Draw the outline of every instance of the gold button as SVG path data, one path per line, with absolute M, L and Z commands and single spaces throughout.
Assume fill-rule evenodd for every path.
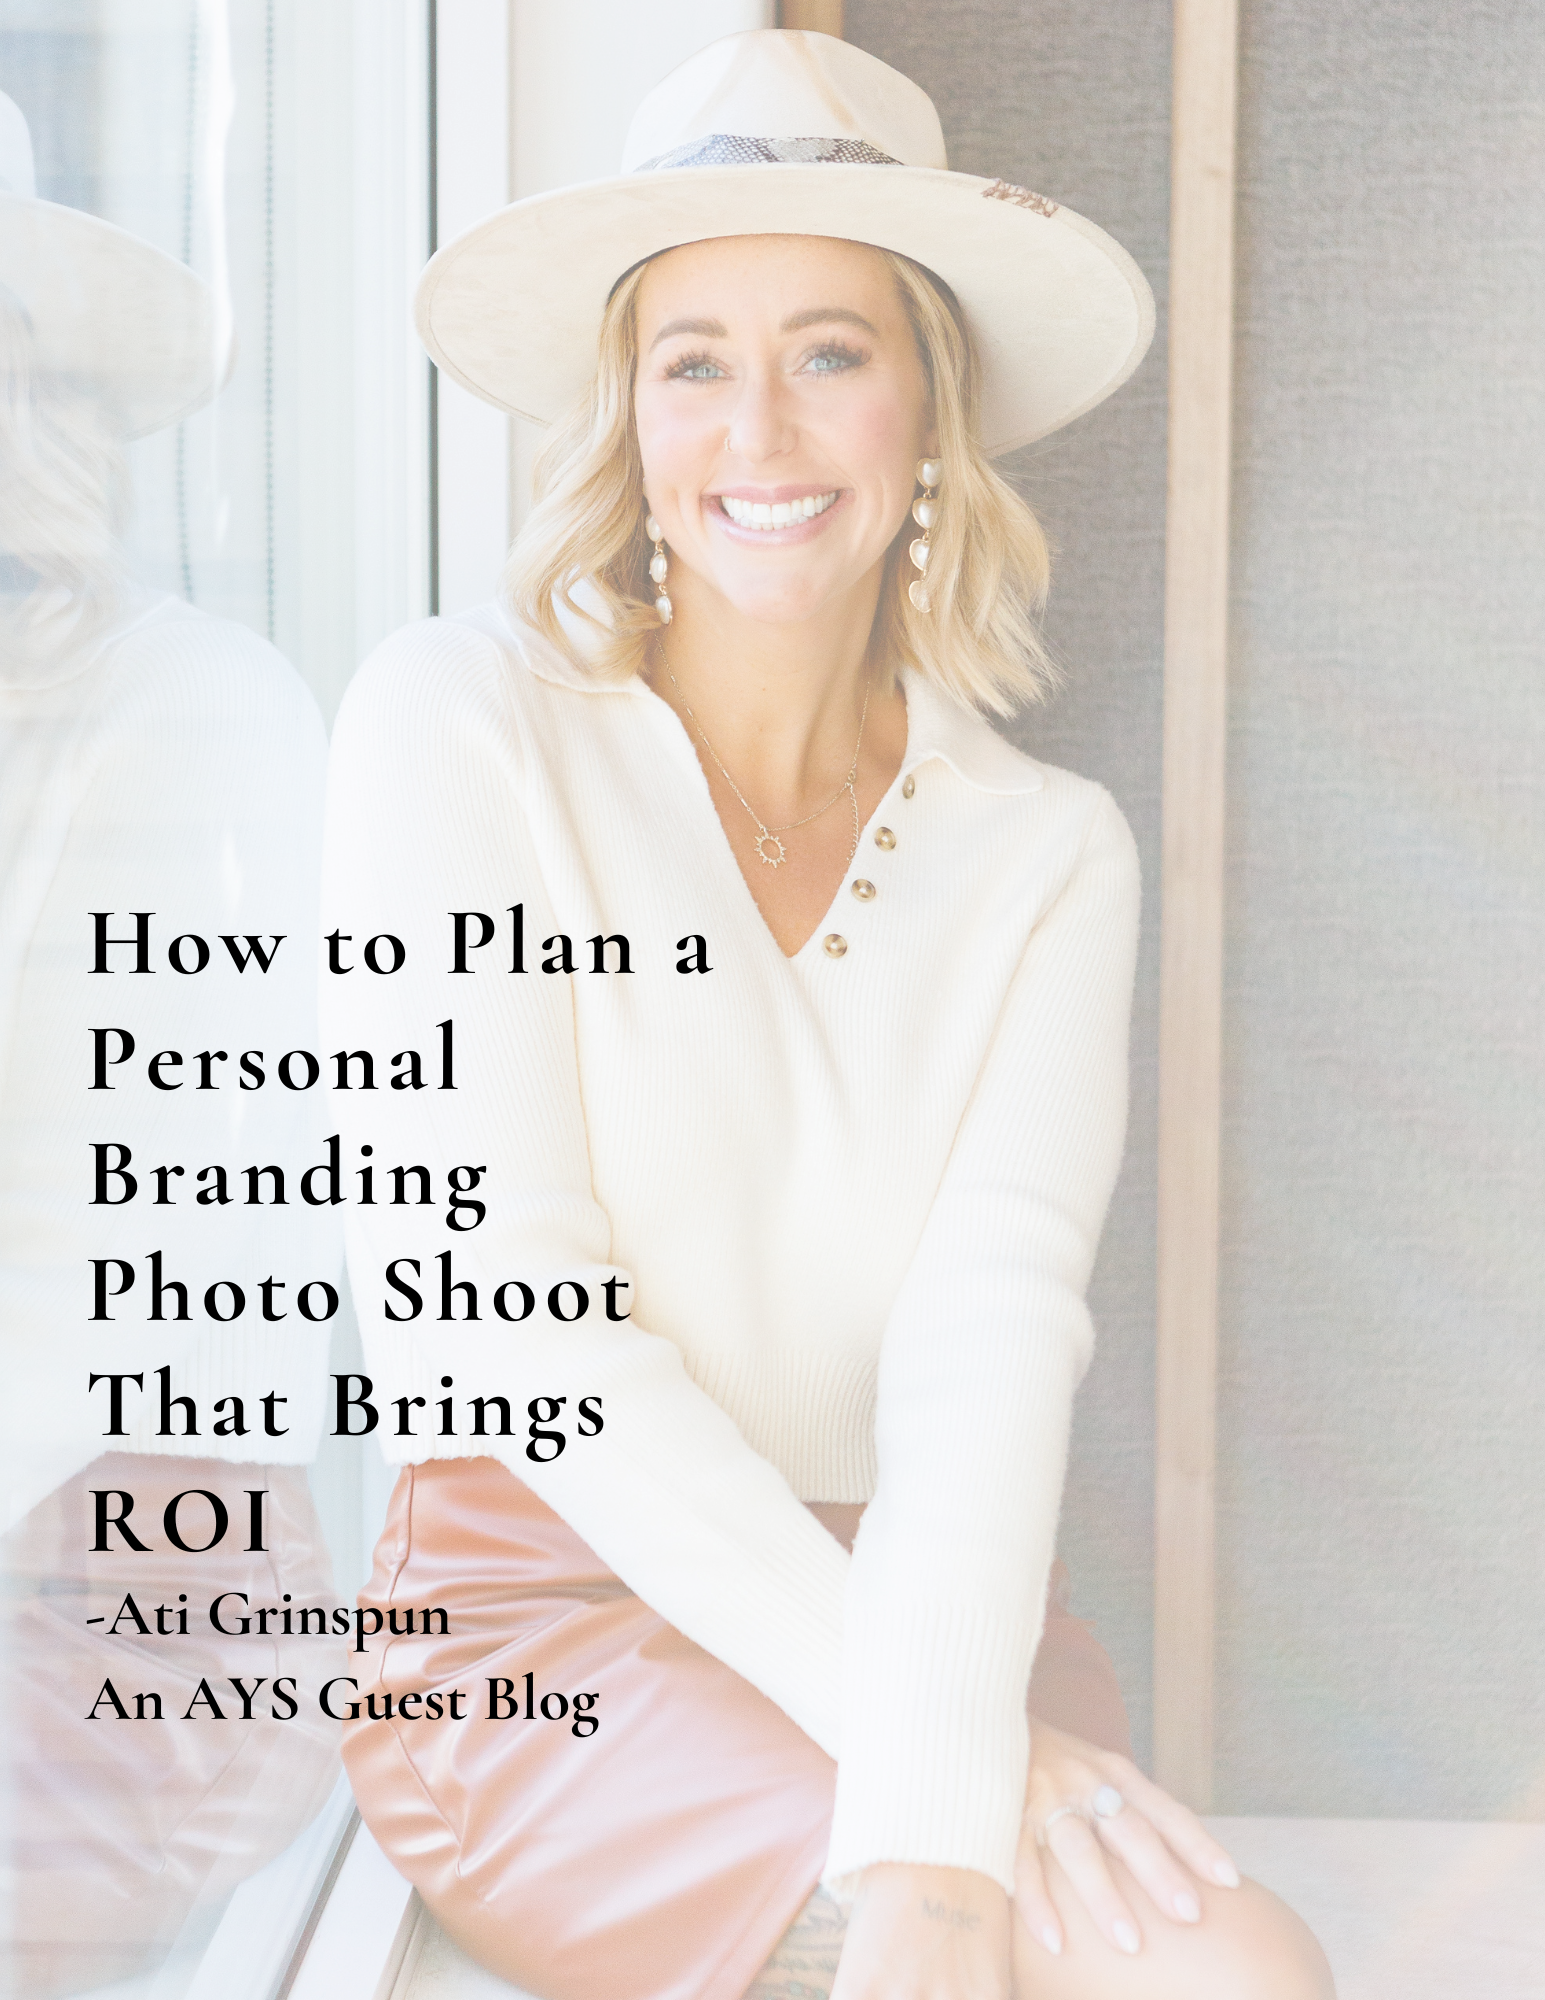
M 845 954 L 848 948 L 847 940 L 839 934 L 833 933 L 827 935 L 823 941 L 823 949 L 829 957 L 839 958 Z
M 910 773 L 904 780 L 901 788 L 903 798 L 910 800 L 915 794 L 915 778 Z
M 875 844 L 882 849 L 887 850 L 893 849 L 896 844 L 896 837 L 893 831 L 887 827 L 882 826 L 876 830 L 874 837 Z
M 874 883 L 865 879 L 855 879 L 851 886 L 851 892 L 855 898 L 861 901 L 868 901 L 873 899 L 877 893 Z

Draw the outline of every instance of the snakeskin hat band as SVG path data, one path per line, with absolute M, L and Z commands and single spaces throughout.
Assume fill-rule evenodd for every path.
M 890 67 L 841 40 L 810 32 L 765 30 L 729 36 L 701 50 L 653 89 L 634 116 L 618 175 L 527 198 L 504 207 L 441 249 L 425 269 L 415 301 L 418 330 L 438 366 L 474 394 L 522 417 L 550 423 L 583 397 L 594 370 L 598 334 L 608 294 L 624 271 L 667 248 L 712 237 L 773 233 L 841 237 L 902 253 L 948 282 L 966 316 L 982 365 L 981 442 L 995 453 L 1042 438 L 1101 402 L 1131 375 L 1150 343 L 1154 324 L 1153 294 L 1131 256 L 1099 227 L 1046 196 L 1004 180 L 949 171 L 938 114 L 925 92 Z

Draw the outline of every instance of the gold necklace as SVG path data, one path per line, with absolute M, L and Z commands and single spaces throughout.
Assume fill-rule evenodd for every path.
M 845 778 L 830 800 L 811 814 L 774 829 L 764 823 L 744 795 L 716 752 L 701 723 L 687 702 L 671 669 L 662 644 L 660 648 L 662 662 L 686 714 L 696 729 L 711 757 L 758 830 L 753 849 L 761 861 L 774 868 L 782 865 L 788 856 L 780 835 L 808 824 L 828 811 L 846 791 L 851 803 L 853 823 L 852 843 L 846 865 L 850 865 L 857 850 L 860 834 L 860 822 L 855 782 L 867 712 L 870 687 L 866 684 L 859 729 L 852 761 Z

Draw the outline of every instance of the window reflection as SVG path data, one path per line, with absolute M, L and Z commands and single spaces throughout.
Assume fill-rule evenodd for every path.
M 295 1199 L 303 1174 L 328 1156 L 326 1091 L 240 1090 L 232 1055 L 315 1049 L 316 876 L 325 753 L 324 715 L 375 638 L 425 608 L 423 363 L 408 368 L 407 280 L 423 259 L 422 8 L 309 10 L 256 0 L 116 7 L 0 4 L 0 845 L 0 1346 L 5 1364 L 0 1821 L 7 1993 L 170 1996 L 185 1989 L 233 1896 L 312 1823 L 337 1783 L 336 1730 L 316 1694 L 350 1663 L 330 1609 L 351 1602 L 376 1525 L 368 1454 L 323 1440 L 329 1374 L 356 1356 L 332 1206 Z M 261 973 L 246 941 L 283 939 Z M 97 974 L 94 910 L 113 940 Z M 99 1047 L 109 1050 L 105 1088 L 90 1088 Z M 242 1603 L 274 1613 L 240 1632 Z

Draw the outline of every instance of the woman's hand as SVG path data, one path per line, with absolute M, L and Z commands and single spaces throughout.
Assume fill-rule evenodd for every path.
M 1117 1950 L 1133 1954 L 1141 1948 L 1143 1929 L 1106 1865 L 1106 1851 L 1119 1857 L 1165 1919 L 1192 1924 L 1202 1916 L 1195 1880 L 1235 1888 L 1241 1880 L 1227 1853 L 1212 1839 L 1195 1815 L 1143 1775 L 1128 1758 L 1102 1749 L 1031 1718 L 1032 1750 L 1024 1822 L 1017 1855 L 1015 1907 L 1018 1919 L 1048 1952 L 1061 1952 L 1064 1932 L 1047 1885 L 1042 1839 L 1107 1941 Z M 1101 1788 L 1109 1788 L 1103 1805 L 1119 1794 L 1121 1806 L 1107 1818 L 1093 1809 Z
M 1010 2000 L 1010 1917 L 1008 1896 L 996 1882 L 975 1870 L 883 1862 L 866 1868 L 851 1912 L 831 2000 Z

